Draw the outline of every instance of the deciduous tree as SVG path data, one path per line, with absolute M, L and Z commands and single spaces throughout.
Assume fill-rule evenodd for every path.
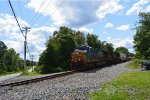
M 134 47 L 136 52 L 136 56 L 145 58 L 146 59 L 150 58 L 150 13 L 140 13 L 139 15 L 140 19 L 137 27 L 136 28 L 136 33 L 134 37 L 134 45 L 135 43 Z

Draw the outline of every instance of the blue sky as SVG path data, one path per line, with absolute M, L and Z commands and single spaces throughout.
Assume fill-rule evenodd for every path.
M 17 17 L 21 26 L 22 27 L 26 26 L 31 27 L 31 31 L 28 34 L 28 43 L 31 54 L 35 55 L 35 60 L 38 60 L 40 54 L 45 48 L 45 43 L 47 39 L 51 36 L 54 30 L 58 30 L 60 26 L 67 26 L 75 30 L 79 30 L 85 33 L 85 34 L 89 32 L 98 35 L 100 40 L 110 42 L 108 43 L 113 43 L 114 47 L 124 46 L 128 48 L 130 52 L 134 52 L 133 45 L 133 37 L 135 33 L 134 29 L 139 19 L 138 14 L 140 12 L 150 12 L 150 0 L 10 0 L 11 2 Z M 23 56 L 23 43 L 24 39 L 20 32 L 12 13 L 7 0 L 0 0 L 0 40 L 5 42 L 5 43 L 9 48 L 13 48 L 18 52 L 22 58 Z

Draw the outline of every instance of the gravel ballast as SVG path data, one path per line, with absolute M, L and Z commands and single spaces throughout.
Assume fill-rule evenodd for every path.
M 84 72 L 77 73 L 70 75 L 62 77 L 49 80 L 45 80 L 37 83 L 33 83 L 26 85 L 11 87 L 0 87 L 0 100 L 42 100 L 81 100 L 86 99 L 84 100 L 89 100 L 88 93 L 94 92 L 99 89 L 100 89 L 100 86 L 105 83 L 110 81 L 118 76 L 120 73 L 133 70 L 126 67 L 128 66 L 128 62 L 120 64 L 119 64 L 108 67 L 96 69 Z

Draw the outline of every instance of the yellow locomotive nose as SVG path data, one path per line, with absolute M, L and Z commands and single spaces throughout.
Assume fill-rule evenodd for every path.
M 79 66 L 80 68 L 82 64 L 83 66 L 84 60 L 85 55 L 84 52 L 76 51 L 74 51 L 71 56 L 71 64 L 73 65 L 71 65 L 73 69 L 79 69 Z
M 82 52 L 75 51 L 72 53 L 71 62 L 77 62 L 82 61 L 83 63 L 84 59 L 84 53 Z

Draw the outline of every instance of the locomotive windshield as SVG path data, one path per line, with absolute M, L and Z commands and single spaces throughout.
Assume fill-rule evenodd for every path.
M 90 51 L 91 49 L 91 47 L 87 46 L 79 46 L 75 48 L 75 50 L 86 51 Z

